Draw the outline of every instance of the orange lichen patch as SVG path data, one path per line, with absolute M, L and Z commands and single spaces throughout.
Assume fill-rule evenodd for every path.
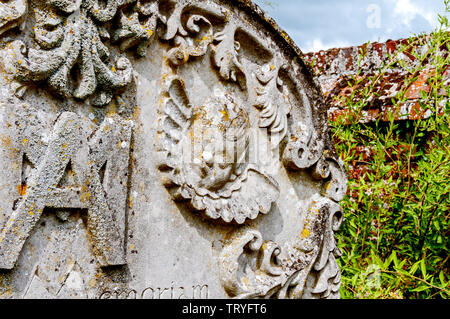
M 137 120 L 140 114 L 140 109 L 139 107 L 135 107 L 132 118 L 133 120 Z
M 309 237 L 310 235 L 310 231 L 305 227 L 302 232 L 301 235 L 302 238 L 304 239 Z
M 430 70 L 425 70 L 421 72 L 416 81 L 412 83 L 406 92 L 405 95 L 408 99 L 418 99 L 422 96 L 420 96 L 420 92 L 423 91 L 427 93 L 430 91 L 430 85 L 426 83 L 434 71 L 433 69 L 428 69 Z
M 133 208 L 134 203 L 133 202 L 133 197 L 131 194 L 128 199 L 128 203 L 129 201 L 128 205 L 130 209 Z
M 88 284 L 90 288 L 94 288 L 97 282 L 96 279 L 92 278 L 89 282 Z
M 81 199 L 80 199 L 83 203 L 87 201 L 91 198 L 91 193 L 89 192 L 85 192 L 87 193 L 83 193 L 81 196 Z
M 6 298 L 11 296 L 12 294 L 13 288 L 9 288 L 1 292 L 0 293 L 0 297 L 3 297 L 1 298 L 5 297 Z
M 20 196 L 24 196 L 26 194 L 27 186 L 26 184 L 21 184 L 17 186 L 18 192 Z
M 84 202 L 89 201 L 92 195 L 91 194 L 88 190 L 88 188 L 84 185 L 83 184 L 81 188 L 82 192 L 82 193 L 80 197 L 80 201 L 83 203 L 86 203 Z M 89 181 L 86 182 L 89 183 Z
M 0 136 L 0 139 L 5 146 L 10 146 L 11 144 L 11 138 L 8 136 Z
M 428 110 L 422 107 L 421 107 L 420 103 L 416 102 L 411 107 L 409 114 L 409 119 L 412 120 L 418 120 L 424 117 L 426 112 Z
M 220 111 L 220 112 L 222 115 L 224 120 L 227 122 L 231 119 L 230 118 L 228 111 L 225 109 L 223 110 Z

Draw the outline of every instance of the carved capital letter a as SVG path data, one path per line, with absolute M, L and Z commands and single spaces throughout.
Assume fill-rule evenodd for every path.
M 126 263 L 124 243 L 125 219 L 129 157 L 132 125 L 131 121 L 124 121 L 117 116 L 107 117 L 94 136 L 88 141 L 86 134 L 82 129 L 81 121 L 75 113 L 66 112 L 61 115 L 56 123 L 48 146 L 34 173 L 28 180 L 27 191 L 15 210 L 13 210 L 0 235 L 0 269 L 13 269 L 24 244 L 31 231 L 40 218 L 45 207 L 60 208 L 82 208 L 88 210 L 88 229 L 93 237 L 95 254 L 101 266 L 121 265 Z M 76 186 L 63 188 L 57 186 L 70 162 L 76 177 Z M 104 176 L 102 181 L 99 173 L 104 167 Z

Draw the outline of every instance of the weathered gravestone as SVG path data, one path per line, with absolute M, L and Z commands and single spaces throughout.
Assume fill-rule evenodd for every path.
M 340 274 L 336 259 L 340 254 L 334 237 L 343 217 L 338 202 L 346 192 L 345 172 L 330 143 L 324 101 L 301 57 L 301 52 L 270 18 L 249 1 L 189 0 L 1 0 L 0 5 L 1 69 L 0 88 L 0 297 L 5 298 L 229 298 L 339 298 Z

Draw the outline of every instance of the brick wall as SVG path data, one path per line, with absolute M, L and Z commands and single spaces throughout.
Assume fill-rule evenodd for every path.
M 392 109 L 392 99 L 396 98 L 398 92 L 405 88 L 405 103 L 399 103 L 396 118 L 400 120 L 407 119 L 413 120 L 431 115 L 429 111 L 425 112 L 420 107 L 420 90 L 429 93 L 430 87 L 426 82 L 434 70 L 432 64 L 432 57 L 426 57 L 423 70 L 417 73 L 412 73 L 407 69 L 416 69 L 420 61 L 415 57 L 428 53 L 426 42 L 427 36 L 417 38 L 409 39 L 392 40 L 382 43 L 373 43 L 345 48 L 338 48 L 306 54 L 306 62 L 313 66 L 314 73 L 330 106 L 329 118 L 334 121 L 341 115 L 349 111 L 345 106 L 345 100 L 353 95 L 353 100 L 361 99 L 361 93 L 371 82 L 375 83 L 375 94 L 369 98 L 360 121 L 366 123 L 377 119 L 381 116 L 383 120 L 387 120 L 387 112 Z M 450 82 L 450 66 L 446 70 L 444 80 L 447 86 Z M 380 72 L 385 64 L 391 62 L 395 62 L 386 72 Z M 441 54 L 448 55 L 448 51 L 441 47 Z M 438 93 L 444 95 L 448 93 L 443 91 Z M 400 48 L 407 48 L 403 52 Z
M 338 48 L 306 54 L 305 59 L 311 66 L 326 98 L 330 108 L 328 114 L 330 121 L 337 121 L 340 117 L 345 118 L 351 112 L 346 105 L 354 104 L 363 98 L 362 92 L 370 85 L 374 85 L 374 94 L 368 97 L 358 122 L 369 124 L 378 119 L 388 121 L 388 111 L 395 111 L 395 118 L 399 121 L 408 120 L 415 120 L 433 115 L 431 111 L 422 110 L 420 105 L 421 91 L 428 93 L 431 89 L 428 80 L 435 70 L 433 66 L 433 57 L 428 56 L 421 63 L 417 57 L 428 54 L 427 44 L 427 35 L 419 38 L 392 40 L 382 43 L 373 43 L 345 48 Z M 373 160 L 374 150 L 370 147 L 360 145 L 349 151 L 354 152 L 356 160 L 348 166 L 348 174 L 350 179 L 356 180 L 370 170 L 370 164 Z M 390 154 L 388 161 L 392 165 L 410 152 L 410 146 L 405 140 L 405 143 L 399 143 L 395 150 L 389 150 Z M 450 67 L 446 68 L 443 81 L 447 87 L 450 82 Z M 399 103 L 394 103 L 400 91 L 405 91 L 404 99 Z M 441 47 L 440 55 L 448 55 L 448 51 Z M 446 102 L 445 98 L 439 112 L 443 113 Z M 448 97 L 448 92 L 443 91 L 437 93 Z M 383 71 L 384 66 L 392 61 L 391 66 Z M 393 104 L 397 104 L 396 110 L 393 109 Z M 422 70 L 417 72 L 410 70 Z M 349 104 L 349 98 L 353 102 Z M 385 175 L 386 180 L 390 177 Z

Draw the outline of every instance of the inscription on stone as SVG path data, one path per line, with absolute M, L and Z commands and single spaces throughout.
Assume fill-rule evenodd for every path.
M 346 191 L 346 174 L 329 138 L 325 102 L 299 50 L 284 32 L 251 1 L 237 0 L 105 0 L 6 0 L 0 2 L 0 222 L 0 298 L 198 299 L 215 298 L 339 298 L 340 273 L 336 260 L 341 254 L 334 237 L 344 219 L 339 204 Z
M 173 281 L 171 287 L 160 288 L 148 287 L 139 292 L 133 289 L 114 289 L 111 291 L 105 291 L 100 294 L 99 299 L 208 299 L 209 296 L 208 285 L 194 285 L 190 287 L 176 286 Z

